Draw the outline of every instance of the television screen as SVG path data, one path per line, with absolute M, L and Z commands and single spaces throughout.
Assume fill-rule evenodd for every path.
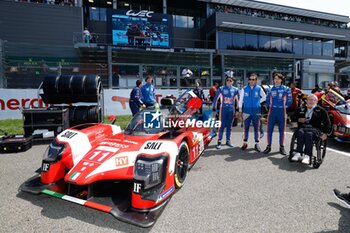
M 112 11 L 111 17 L 112 43 L 116 45 L 135 46 L 170 47 L 170 36 L 171 22 L 170 22 L 172 18 L 167 15 L 160 14 L 154 13 L 151 11 L 144 11 L 135 12 L 131 10 L 127 11 Z

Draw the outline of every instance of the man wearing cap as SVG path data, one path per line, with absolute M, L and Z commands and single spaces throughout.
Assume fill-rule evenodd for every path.
M 129 106 L 132 112 L 133 117 L 137 112 L 139 112 L 140 108 L 141 107 L 145 107 L 145 106 L 142 101 L 142 95 L 141 91 L 142 83 L 141 79 L 136 81 L 136 85 L 133 89 L 130 94 L 130 99 Z
M 153 83 L 153 78 L 151 75 L 147 75 L 146 79 L 146 84 L 142 86 L 141 91 L 143 99 L 143 103 L 144 103 L 146 107 L 153 106 L 154 106 L 156 102 L 155 97 L 155 89 L 152 83 Z
M 292 96 L 290 88 L 286 86 L 282 85 L 283 79 L 284 81 L 284 76 L 280 73 L 275 73 L 273 76 L 274 85 L 268 93 L 266 100 L 267 105 L 269 108 L 267 130 L 267 146 L 263 153 L 267 154 L 271 151 L 272 137 L 273 132 L 275 124 L 278 123 L 279 133 L 280 152 L 282 155 L 286 155 L 286 152 L 284 148 L 284 140 L 286 124 L 286 109 L 291 105 L 292 101 Z
M 243 145 L 241 148 L 242 150 L 246 150 L 248 145 L 247 143 L 248 141 L 249 130 L 251 123 L 253 123 L 254 131 L 255 147 L 254 147 L 257 152 L 261 152 L 261 149 L 259 145 L 259 132 L 261 121 L 261 102 L 264 102 L 266 99 L 266 94 L 258 84 L 257 86 L 257 75 L 253 72 L 249 77 L 249 81 L 248 85 L 243 88 L 240 93 L 239 106 L 239 111 L 241 115 L 243 113 L 244 124 Z
M 226 145 L 230 147 L 234 147 L 233 146 L 230 141 L 231 133 L 231 127 L 235 112 L 236 103 L 238 103 L 239 96 L 239 92 L 237 88 L 232 86 L 233 80 L 233 71 L 229 71 L 225 73 L 226 80 L 225 78 L 225 85 L 219 88 L 215 95 L 212 107 L 213 108 L 213 112 L 216 116 L 216 110 L 219 99 L 221 100 L 220 108 L 219 113 L 219 119 L 221 122 L 221 126 L 219 130 L 219 134 L 218 141 L 216 148 L 219 149 L 221 148 L 221 143 L 223 135 L 224 130 L 226 127 Z

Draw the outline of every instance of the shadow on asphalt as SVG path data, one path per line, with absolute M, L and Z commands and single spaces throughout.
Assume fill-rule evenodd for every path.
M 17 197 L 30 202 L 34 205 L 38 206 L 42 208 L 41 213 L 44 216 L 51 219 L 60 219 L 70 217 L 80 221 L 88 223 L 102 228 L 108 228 L 124 232 L 142 232 L 146 233 L 150 231 L 153 227 L 147 228 L 143 228 L 139 227 L 119 221 L 111 215 L 97 210 L 92 209 L 62 200 L 44 195 L 36 195 L 20 192 L 15 196 Z
M 310 170 L 315 169 L 305 164 L 300 163 L 296 162 L 289 162 L 288 157 L 289 156 L 285 156 L 281 158 L 272 157 L 268 157 L 268 158 L 274 165 L 279 166 L 279 169 L 287 171 L 290 171 L 302 173 L 308 170 Z
M 349 222 L 350 216 L 350 210 L 338 204 L 328 202 L 328 205 L 335 208 L 339 210 L 341 216 L 339 220 L 338 227 L 339 227 L 338 230 L 333 230 L 329 231 L 325 230 L 324 231 L 316 232 L 317 233 L 346 233 L 350 232 L 350 220 Z

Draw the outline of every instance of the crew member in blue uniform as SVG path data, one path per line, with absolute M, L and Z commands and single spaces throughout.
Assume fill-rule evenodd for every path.
M 286 155 L 286 152 L 284 148 L 284 140 L 286 124 L 286 110 L 292 103 L 292 96 L 290 88 L 286 86 L 282 85 L 283 79 L 284 81 L 284 76 L 280 73 L 275 73 L 273 77 L 274 77 L 274 85 L 269 92 L 266 99 L 266 103 L 269 108 L 267 127 L 267 146 L 263 153 L 267 154 L 271 151 L 272 137 L 273 132 L 275 124 L 278 123 L 279 133 L 280 152 L 282 155 Z
M 142 100 L 146 107 L 153 106 L 154 106 L 156 102 L 155 95 L 155 89 L 152 83 L 153 83 L 153 77 L 150 75 L 148 75 L 145 80 L 146 80 L 146 84 L 142 86 L 141 90 L 143 99 Z
M 226 85 L 219 88 L 215 95 L 212 107 L 213 109 L 213 113 L 216 114 L 217 101 L 221 100 L 219 115 L 219 119 L 221 122 L 221 126 L 219 130 L 219 134 L 218 141 L 216 148 L 219 149 L 221 148 L 221 142 L 223 135 L 224 130 L 226 127 L 226 143 L 229 147 L 233 147 L 230 141 L 231 133 L 232 122 L 234 117 L 236 105 L 237 105 L 239 97 L 239 92 L 237 88 L 232 86 L 233 80 L 233 73 L 234 72 L 230 71 L 225 73 L 226 78 L 225 81 Z
M 247 143 L 249 135 L 249 129 L 252 122 L 254 129 L 255 149 L 257 152 L 261 152 L 261 149 L 259 145 L 259 133 L 261 122 L 261 102 L 264 102 L 266 99 L 266 94 L 258 84 L 257 86 L 257 80 L 258 76 L 253 72 L 249 77 L 248 81 L 248 85 L 245 86 L 240 92 L 239 107 L 239 111 L 241 115 L 243 113 L 244 132 L 243 137 L 243 145 L 241 148 L 242 150 L 246 150 L 248 145 Z
M 136 87 L 134 87 L 130 94 L 130 97 L 129 106 L 132 112 L 133 117 L 137 112 L 139 112 L 141 106 L 144 107 L 145 107 L 144 103 L 142 101 L 142 94 L 141 92 L 142 82 L 141 80 L 137 80 L 136 83 Z

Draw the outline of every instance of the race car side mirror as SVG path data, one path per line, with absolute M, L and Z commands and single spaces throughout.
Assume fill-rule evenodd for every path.
M 161 105 L 164 106 L 172 106 L 174 104 L 174 100 L 171 98 L 162 98 L 160 101 Z
M 197 98 L 193 98 L 189 100 L 187 104 L 187 108 L 191 108 L 197 110 L 201 108 L 202 104 L 202 102 L 200 98 L 196 97 Z

